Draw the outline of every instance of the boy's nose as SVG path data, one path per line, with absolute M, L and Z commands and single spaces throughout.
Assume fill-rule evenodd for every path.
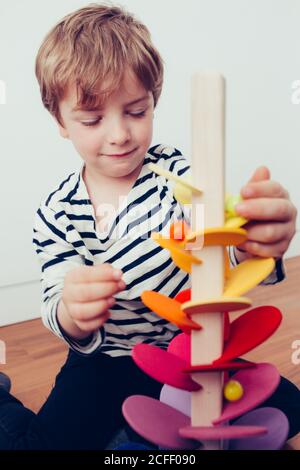
M 130 132 L 127 125 L 123 122 L 114 122 L 116 123 L 111 123 L 108 128 L 107 134 L 109 143 L 112 144 L 118 145 L 120 146 L 130 140 Z

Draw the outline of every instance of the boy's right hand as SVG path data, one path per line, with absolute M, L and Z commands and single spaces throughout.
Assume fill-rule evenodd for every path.
M 127 286 L 121 278 L 123 274 L 121 270 L 113 268 L 111 264 L 106 263 L 101 265 L 89 266 L 81 266 L 70 271 L 66 274 L 62 296 L 62 301 L 69 317 L 82 332 L 91 333 L 100 328 L 110 315 L 109 308 L 114 304 L 115 300 L 113 296 L 124 289 Z

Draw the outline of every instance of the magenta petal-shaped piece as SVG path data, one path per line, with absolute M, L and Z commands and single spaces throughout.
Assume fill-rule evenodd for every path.
M 267 433 L 266 427 L 258 426 L 237 426 L 234 425 L 230 426 L 212 426 L 208 427 L 196 426 L 189 426 L 179 429 L 179 436 L 191 439 L 206 440 L 229 439 L 243 439 L 254 436 L 265 434 Z
M 199 447 L 199 442 L 192 440 L 180 437 L 179 432 L 179 428 L 190 425 L 190 418 L 173 408 L 150 397 L 139 395 L 135 395 L 126 399 L 123 404 L 122 409 L 123 415 L 130 426 L 140 435 L 147 440 L 161 447 L 171 449 L 194 449 Z
M 278 450 L 283 447 L 288 437 L 289 427 L 288 419 L 282 411 L 278 409 L 269 407 L 265 407 L 263 408 L 259 408 L 252 411 L 241 417 L 234 422 L 234 425 L 243 426 L 263 426 L 268 429 L 268 433 L 265 435 L 253 437 L 246 439 L 231 440 L 229 443 L 229 450 Z
M 243 387 L 243 397 L 237 401 L 231 402 L 225 402 L 222 414 L 213 424 L 219 424 L 237 417 L 255 408 L 265 401 L 273 394 L 280 382 L 280 375 L 276 367 L 271 364 L 265 363 L 259 363 L 255 368 L 242 370 L 234 374 L 230 379 L 238 381 Z
M 213 372 L 217 371 L 236 370 L 240 370 L 244 369 L 255 368 L 256 364 L 252 362 L 248 361 L 230 361 L 228 362 L 224 362 L 201 365 L 191 366 L 185 367 L 184 372 L 192 373 L 197 372 Z
M 189 364 L 191 361 L 191 336 L 185 333 L 180 333 L 171 340 L 170 342 L 167 351 L 179 357 L 184 360 Z
M 170 385 L 177 388 L 189 391 L 195 391 L 201 389 L 202 387 L 191 379 L 191 377 L 183 371 L 187 364 L 185 361 L 174 355 L 158 347 L 146 344 L 138 344 L 133 348 L 132 357 L 136 364 L 147 374 L 161 383 Z

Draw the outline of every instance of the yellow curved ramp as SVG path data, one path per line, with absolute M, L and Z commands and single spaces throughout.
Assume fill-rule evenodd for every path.
M 273 270 L 275 266 L 275 262 L 274 258 L 257 258 L 259 257 L 246 260 L 234 268 L 230 270 L 230 273 L 225 285 L 223 296 L 228 297 L 233 297 L 240 296 L 252 289 L 265 279 Z

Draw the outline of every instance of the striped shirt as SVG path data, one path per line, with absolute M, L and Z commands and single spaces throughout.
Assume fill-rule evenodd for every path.
M 190 223 L 190 214 L 188 208 L 177 202 L 173 195 L 174 183 L 148 169 L 149 162 L 158 164 L 163 168 L 179 176 L 186 174 L 190 167 L 186 159 L 177 149 L 164 145 L 151 147 L 147 152 L 139 175 L 127 196 L 120 205 L 105 230 L 99 225 L 82 176 L 84 167 L 68 176 L 47 198 L 41 205 L 36 214 L 33 241 L 41 265 L 42 303 L 42 318 L 45 325 L 57 335 L 67 342 L 72 349 L 82 354 L 90 354 L 98 350 L 111 356 L 130 355 L 134 345 L 141 342 L 152 344 L 165 348 L 178 331 L 175 325 L 159 317 L 142 303 L 141 295 L 144 290 L 153 290 L 172 298 L 182 290 L 190 287 L 189 275 L 177 267 L 170 257 L 169 251 L 161 248 L 150 236 L 151 232 L 156 231 L 168 236 L 171 223 L 183 219 Z M 102 328 L 92 334 L 88 341 L 77 341 L 67 336 L 62 330 L 57 320 L 57 307 L 61 297 L 66 273 L 79 265 L 91 266 L 101 263 L 108 263 L 123 271 L 123 278 L 126 285 L 125 290 L 114 295 L 116 302 L 110 309 L 111 315 Z M 265 282 L 272 283 L 280 281 L 284 276 L 278 264 L 277 269 Z M 230 255 L 232 264 L 236 264 L 232 251 Z

